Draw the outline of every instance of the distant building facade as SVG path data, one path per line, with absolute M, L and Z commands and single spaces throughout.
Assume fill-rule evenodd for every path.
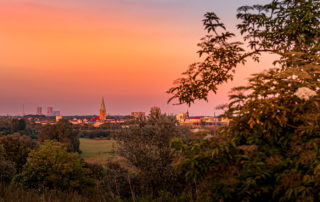
M 179 113 L 176 117 L 176 118 L 180 123 L 183 122 L 185 122 L 188 118 L 189 120 L 189 113 L 188 112 L 186 113 Z
M 47 116 L 54 116 L 53 111 L 53 107 L 47 107 Z
M 38 106 L 36 110 L 36 115 L 42 115 L 42 107 Z
M 176 116 L 176 120 L 180 123 L 180 125 L 188 126 L 192 128 L 210 128 L 215 130 L 219 128 L 219 127 L 226 126 L 230 124 L 231 119 L 224 118 L 220 118 L 213 116 L 199 116 L 189 117 L 188 111 L 187 113 L 181 113 Z
M 99 115 L 100 121 L 105 121 L 106 119 L 106 110 L 104 100 L 104 98 L 102 98 L 102 101 L 100 109 L 100 117 Z
M 53 116 L 60 116 L 60 111 L 53 111 Z
M 62 116 L 56 116 L 56 122 L 59 122 L 62 118 Z

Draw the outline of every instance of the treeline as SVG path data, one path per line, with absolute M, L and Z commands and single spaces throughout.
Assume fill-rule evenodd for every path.
M 28 119 L 15 119 L 10 118 L 2 119 L 0 117 L 0 135 L 7 135 L 15 133 L 18 133 L 24 135 L 29 136 L 33 139 L 37 139 L 38 137 L 38 135 L 41 129 L 41 125 L 40 125 L 28 120 Z
M 94 130 L 83 130 L 79 131 L 79 137 L 82 138 L 96 139 L 98 138 L 111 139 L 111 134 L 112 134 L 110 130 L 96 129 Z
M 78 125 L 74 125 L 74 128 L 78 130 L 79 136 L 81 138 L 100 139 L 98 138 L 109 139 L 113 139 L 114 136 L 120 133 L 123 125 L 123 123 L 104 123 L 98 127 L 94 127 L 93 125 L 88 124 Z M 130 123 L 125 123 L 128 124 L 132 124 Z
M 19 118 L 8 118 L 4 119 L 0 119 L 0 135 L 9 135 L 14 133 L 18 133 L 22 135 L 30 136 L 33 139 L 37 140 L 42 129 L 43 125 L 35 123 L 33 119 L 29 120 L 24 118 L 17 119 Z M 74 132 L 77 133 L 80 138 L 101 139 L 101 138 L 108 139 L 112 139 L 115 135 L 119 134 L 121 130 L 124 123 L 106 123 L 96 127 L 91 124 L 84 124 L 72 125 Z M 51 128 L 45 125 L 43 127 Z M 125 124 L 133 124 L 129 122 Z M 50 127 L 53 128 L 55 127 Z
M 141 120 L 137 122 L 128 129 L 124 129 L 116 139 L 118 144 L 115 149 L 116 159 L 110 160 L 105 165 L 85 163 L 78 154 L 77 141 L 78 137 L 67 120 L 61 120 L 55 125 L 44 126 L 39 135 L 39 143 L 29 137 L 16 134 L 0 137 L 0 156 L 1 160 L 0 169 L 2 185 L 1 189 L 26 195 L 26 201 L 31 196 L 36 197 L 42 194 L 48 194 L 44 197 L 52 197 L 56 199 L 60 196 L 68 198 L 67 193 L 83 201 L 96 199 L 108 201 L 127 200 L 150 200 L 154 198 L 165 198 L 180 197 L 188 184 L 182 172 L 175 170 L 174 163 L 178 159 L 171 152 L 170 142 L 172 138 L 182 138 L 187 140 L 188 130 L 177 125 L 175 118 L 157 114 L 146 120 Z M 4 200 L 13 197 L 11 193 L 4 192 L 0 195 Z M 53 192 L 59 193 L 55 196 L 51 195 Z

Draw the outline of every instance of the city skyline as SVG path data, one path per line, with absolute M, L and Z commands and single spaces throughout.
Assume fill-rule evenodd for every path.
M 211 115 L 218 112 L 215 107 L 228 102 L 228 93 L 231 88 L 245 83 L 250 74 L 260 71 L 271 66 L 270 62 L 270 56 L 264 56 L 259 66 L 249 60 L 245 68 L 241 66 L 237 72 L 234 81 L 219 87 L 218 93 L 209 96 L 209 103 L 198 102 L 189 108 L 185 105 L 178 106 L 166 103 L 171 96 L 165 93 L 172 85 L 173 81 L 179 77 L 187 69 L 188 65 L 200 60 L 196 53 L 198 49 L 196 45 L 205 34 L 202 24 L 203 15 L 209 11 L 215 11 L 231 31 L 235 30 L 236 23 L 235 19 L 236 9 L 243 4 L 236 0 L 225 2 L 216 0 L 186 1 L 178 0 L 174 1 L 162 0 L 147 1 L 143 0 L 112 0 L 107 1 L 67 0 L 0 0 L 0 42 L 3 47 L 0 51 L 0 115 L 10 114 L 15 115 L 21 114 L 21 108 L 24 104 L 26 114 L 34 112 L 35 108 L 42 103 L 57 108 L 66 115 L 98 114 L 96 107 L 102 95 L 105 99 L 109 114 L 129 114 L 134 111 L 141 111 L 148 112 L 151 106 L 159 106 L 164 113 L 175 114 L 189 110 L 190 113 L 198 115 Z M 252 4 L 256 1 L 246 1 L 247 4 Z M 254 68 L 258 66 L 264 68 Z
M 156 106 L 151 106 L 146 110 L 137 111 L 133 111 L 127 114 L 112 114 L 108 113 L 104 103 L 104 98 L 102 98 L 102 103 L 98 106 L 100 106 L 100 110 L 96 110 L 96 113 L 88 114 L 80 114 L 82 113 L 76 114 L 59 114 L 62 112 L 59 110 L 57 111 L 53 109 L 55 109 L 56 108 L 51 105 L 37 105 L 35 109 L 33 110 L 32 110 L 27 107 L 27 109 L 25 108 L 25 104 L 22 105 L 22 110 L 20 113 L 14 114 L 0 114 L 0 116 L 15 116 L 19 117 L 20 116 L 35 115 L 56 116 L 75 116 L 79 115 L 80 116 L 84 116 L 88 115 L 89 116 L 94 115 L 98 117 L 100 116 L 101 118 L 101 110 L 105 111 L 106 116 L 121 115 L 128 116 L 126 115 L 139 116 L 137 115 L 131 115 L 134 114 L 150 114 L 153 109 L 158 108 L 160 113 L 161 113 L 161 108 Z M 186 113 L 183 111 L 175 113 L 173 113 L 163 112 L 169 115 L 176 115 L 180 113 Z M 201 115 L 207 115 L 209 116 L 216 115 L 215 111 L 213 114 L 207 114 L 209 113 L 201 114 Z M 186 112 L 187 113 L 189 113 L 189 107 Z M 200 115 L 200 114 L 193 114 L 196 116 Z M 47 112 L 43 112 L 43 109 L 47 110 L 45 111 Z

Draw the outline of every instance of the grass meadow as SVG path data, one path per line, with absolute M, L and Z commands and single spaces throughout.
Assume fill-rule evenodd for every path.
M 82 151 L 81 156 L 86 162 L 91 163 L 95 163 L 104 164 L 109 157 L 110 159 L 113 155 L 112 152 L 115 141 L 111 140 L 98 140 L 94 139 L 80 138 L 80 150 Z

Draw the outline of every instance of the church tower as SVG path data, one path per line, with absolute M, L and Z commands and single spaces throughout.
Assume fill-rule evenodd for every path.
M 106 111 L 104 102 L 104 98 L 102 98 L 102 101 L 100 109 L 100 120 L 105 121 L 106 119 Z

